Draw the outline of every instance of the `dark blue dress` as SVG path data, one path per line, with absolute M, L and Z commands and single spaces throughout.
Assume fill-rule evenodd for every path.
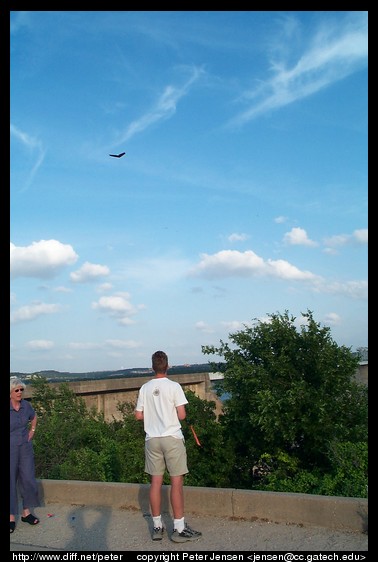
M 19 511 L 18 507 L 17 484 L 22 500 L 22 507 L 27 508 L 39 506 L 38 486 L 35 475 L 34 453 L 32 440 L 28 441 L 29 427 L 29 423 L 35 416 L 35 411 L 28 400 L 21 399 L 20 404 L 20 408 L 17 412 L 10 401 L 10 514 L 16 515 Z

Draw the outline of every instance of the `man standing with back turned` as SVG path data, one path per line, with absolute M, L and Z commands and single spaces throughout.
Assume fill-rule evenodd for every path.
M 152 356 L 152 366 L 155 376 L 140 388 L 135 411 L 135 419 L 144 421 L 144 429 L 146 434 L 145 445 L 145 472 L 151 475 L 149 498 L 153 523 L 153 540 L 161 540 L 164 532 L 161 515 L 162 484 L 165 470 L 169 472 L 171 485 L 170 498 L 174 521 L 174 529 L 171 539 L 175 542 L 183 542 L 196 540 L 201 537 L 202 533 L 191 529 L 184 520 L 184 496 L 183 487 L 184 475 L 188 473 L 186 449 L 180 421 L 185 419 L 186 415 L 185 405 L 188 403 L 181 385 L 167 378 L 168 364 L 168 357 L 164 351 L 156 351 Z

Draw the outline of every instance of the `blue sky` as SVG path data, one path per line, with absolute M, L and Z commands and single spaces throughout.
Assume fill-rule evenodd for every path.
M 10 256 L 11 286 L 10 306 L 10 371 L 33 372 L 46 369 L 81 372 L 150 366 L 151 354 L 158 349 L 167 351 L 171 365 L 205 363 L 214 358 L 203 355 L 201 345 L 214 345 L 271 314 L 289 312 L 301 325 L 301 313 L 311 309 L 317 322 L 330 327 L 333 340 L 354 350 L 368 345 L 367 232 L 367 13 L 336 11 L 15 11 L 10 13 Z M 125 151 L 120 159 L 108 155 Z

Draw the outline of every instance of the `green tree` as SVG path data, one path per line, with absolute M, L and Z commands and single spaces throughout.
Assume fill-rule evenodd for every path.
M 117 444 L 119 451 L 120 459 L 122 459 L 122 464 L 118 481 L 132 483 L 149 483 L 149 477 L 144 471 L 144 456 L 145 434 L 142 423 L 134 418 L 134 412 L 135 404 L 126 402 L 118 405 L 118 409 L 122 415 L 122 420 L 113 421 L 111 424 L 114 432 L 114 438 Z
M 216 405 L 214 401 L 201 400 L 193 391 L 188 390 L 184 392 L 188 401 L 186 408 L 187 416 L 182 423 L 183 432 L 186 446 L 189 472 L 185 478 L 186 485 L 211 487 L 229 487 L 230 483 L 229 469 L 233 464 L 234 448 L 225 442 L 223 428 L 217 421 L 215 411 Z M 196 441 L 192 432 L 191 425 L 201 444 L 199 446 Z
M 34 388 L 33 397 L 33 404 L 38 416 L 38 430 L 34 443 L 36 471 L 37 477 L 54 479 L 105 480 L 117 479 L 120 464 L 117 453 L 112 445 L 111 429 L 105 422 L 102 416 L 93 411 L 88 411 L 83 399 L 70 390 L 68 383 L 62 383 L 56 387 L 48 384 L 44 377 L 36 377 L 31 384 Z
M 190 390 L 184 392 L 188 400 L 187 411 L 187 419 L 181 423 L 186 443 L 189 473 L 185 477 L 185 485 L 202 486 L 227 487 L 229 483 L 229 466 L 231 451 L 225 448 L 222 435 L 223 429 L 217 422 L 215 412 L 215 403 L 200 399 Z M 122 420 L 113 422 L 113 426 L 116 427 L 116 440 L 119 445 L 121 456 L 125 459 L 120 481 L 139 483 L 150 483 L 150 476 L 144 472 L 144 454 L 145 434 L 142 423 L 134 418 L 134 405 L 129 403 L 121 403 L 118 408 L 122 415 Z M 200 441 L 201 445 L 197 445 L 190 426 L 194 427 Z M 164 475 L 164 484 L 171 483 L 167 471 Z
M 302 470 L 314 474 L 321 479 L 326 475 L 337 474 L 341 458 L 333 452 L 344 443 L 364 445 L 367 441 L 367 388 L 356 383 L 355 376 L 358 365 L 358 357 L 348 348 L 336 344 L 331 338 L 330 329 L 315 322 L 312 311 L 302 312 L 303 322 L 298 330 L 295 317 L 284 314 L 270 314 L 268 322 L 256 321 L 253 326 L 230 335 L 231 344 L 221 341 L 219 346 L 202 346 L 203 354 L 218 355 L 226 360 L 221 365 L 213 363 L 214 370 L 222 369 L 224 377 L 218 393 L 229 393 L 229 399 L 225 401 L 224 412 L 220 420 L 229 438 L 234 443 L 235 461 L 233 485 L 237 487 L 261 487 L 275 479 L 276 492 L 284 480 L 295 478 Z M 361 468 L 364 482 L 367 478 L 362 461 Z

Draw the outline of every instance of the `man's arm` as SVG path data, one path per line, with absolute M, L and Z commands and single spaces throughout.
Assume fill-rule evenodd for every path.
M 134 415 L 136 420 L 142 421 L 144 418 L 143 411 L 139 410 L 134 410 Z
M 180 420 L 184 420 L 186 417 L 186 410 L 185 405 L 179 405 L 181 406 L 177 406 L 176 409 L 179 421 Z

